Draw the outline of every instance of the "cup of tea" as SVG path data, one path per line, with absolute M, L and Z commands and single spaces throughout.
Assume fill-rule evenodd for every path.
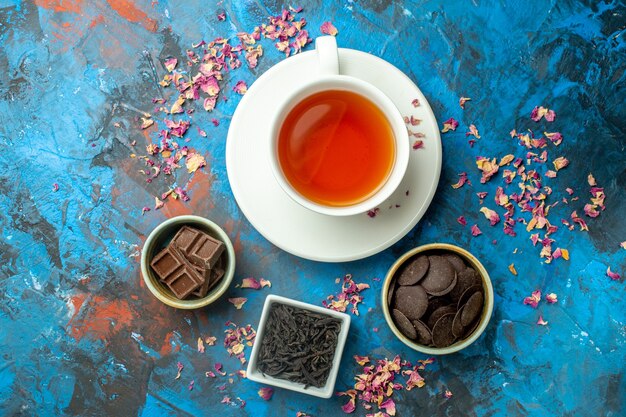
M 270 165 L 275 178 L 286 194 L 302 206 L 319 213 L 335 216 L 347 216 L 363 213 L 380 205 L 396 190 L 405 174 L 409 157 L 408 133 L 402 116 L 390 98 L 373 85 L 355 77 L 340 74 L 336 39 L 330 35 L 316 38 L 316 53 L 318 57 L 318 75 L 289 94 L 287 98 L 279 104 L 272 125 L 270 145 Z

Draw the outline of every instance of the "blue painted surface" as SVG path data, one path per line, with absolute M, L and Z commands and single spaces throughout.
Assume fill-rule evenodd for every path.
M 240 69 L 223 83 L 230 99 L 209 115 L 198 109 L 193 122 L 207 131 L 209 140 L 189 131 L 190 145 L 207 156 L 208 170 L 196 173 L 189 186 L 191 201 L 140 215 L 169 184 L 186 185 L 190 176 L 181 169 L 174 179 L 146 184 L 130 156 L 134 139 L 142 145 L 146 140 L 136 125 L 137 110 L 152 111 L 151 98 L 160 95 L 151 67 L 163 76 L 163 58 L 182 55 L 192 42 L 248 31 L 283 5 L 272 1 L 226 1 L 217 5 L 186 2 L 43 0 L 34 3 L 0 0 L 0 206 L 0 414 L 7 415 L 291 415 L 302 409 L 314 416 L 340 415 L 344 397 L 325 401 L 277 389 L 269 403 L 257 396 L 258 385 L 238 378 L 222 392 L 218 382 L 203 376 L 218 361 L 231 373 L 241 367 L 220 345 L 226 320 L 256 326 L 265 295 L 274 293 L 317 304 L 340 289 L 334 279 L 351 272 L 357 282 L 369 282 L 360 316 L 354 319 L 336 389 L 349 389 L 358 370 L 353 354 L 424 359 L 396 340 L 383 321 L 379 300 L 380 280 L 398 255 L 417 245 L 435 241 L 453 242 L 471 250 L 490 271 L 496 294 L 494 315 L 485 335 L 463 353 L 439 359 L 424 372 L 425 388 L 394 393 L 399 415 L 616 416 L 625 415 L 626 306 L 623 280 L 613 282 L 605 274 L 607 266 L 626 276 L 626 251 L 618 246 L 626 239 L 624 191 L 626 187 L 625 126 L 625 6 L 620 2 L 544 2 L 493 1 L 452 5 L 442 2 L 347 1 L 340 3 L 326 0 L 302 2 L 311 37 L 318 36 L 321 22 L 329 19 L 339 28 L 338 44 L 379 55 L 410 75 L 428 98 L 440 122 L 452 116 L 462 123 L 457 131 L 443 136 L 444 166 L 438 192 L 426 216 L 408 236 L 388 250 L 365 260 L 342 264 L 321 264 L 296 258 L 273 247 L 256 232 L 238 210 L 226 178 L 224 151 L 228 123 L 239 99 L 229 90 L 239 78 L 251 82 L 283 57 L 265 40 L 265 53 L 255 70 Z M 474 161 L 476 156 L 525 155 L 507 133 L 539 126 L 527 118 L 534 105 L 545 105 L 557 111 L 557 120 L 547 128 L 562 132 L 566 140 L 550 156 L 565 155 L 571 162 L 551 184 L 559 199 L 570 186 L 582 200 L 558 209 L 557 220 L 577 208 L 580 215 L 587 195 L 586 175 L 591 171 L 607 195 L 607 208 L 597 219 L 588 219 L 589 233 L 560 229 L 554 236 L 572 258 L 544 264 L 520 224 L 515 239 L 502 234 L 501 225 L 491 228 L 481 213 L 475 191 L 488 191 L 490 202 L 500 179 L 481 185 Z M 165 308 L 142 286 L 137 255 L 147 234 L 167 217 L 184 213 L 206 216 L 225 226 L 238 249 L 236 283 L 248 275 L 272 280 L 272 288 L 255 291 L 232 288 L 221 302 L 200 311 L 186 312 Z M 521 302 L 535 288 L 558 293 L 559 303 L 532 309 Z M 195 350 L 198 336 L 218 336 L 218 343 L 201 354 Z M 474 122 L 483 137 L 470 149 L 463 133 Z M 460 171 L 467 171 L 474 186 L 451 189 Z M 219 403 L 225 394 L 247 400 L 245 409 Z M 247 296 L 249 300 L 240 312 L 225 300 L 230 296 Z M 484 234 L 473 239 L 468 230 L 477 223 Z M 457 103 L 460 95 L 473 98 L 462 111 Z M 179 381 L 174 379 L 179 360 L 185 367 Z M 539 313 L 550 323 L 545 327 L 535 325 Z M 513 261 L 520 275 L 512 276 L 506 267 Z M 228 20 L 219 23 L 215 12 L 225 10 Z M 469 220 L 466 228 L 455 221 L 460 214 Z M 455 393 L 451 399 L 443 398 L 445 388 Z M 209 120 L 215 116 L 222 123 L 214 128 Z

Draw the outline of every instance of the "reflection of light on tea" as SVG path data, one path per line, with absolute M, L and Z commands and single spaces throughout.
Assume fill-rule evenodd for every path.
M 287 116 L 280 130 L 278 141 L 278 154 L 281 167 L 286 178 L 295 190 L 308 199 L 321 204 L 332 206 L 345 206 L 358 203 L 366 199 L 378 190 L 384 183 L 392 169 L 395 156 L 395 146 L 393 134 L 390 124 L 380 109 L 367 99 L 359 95 L 348 91 L 331 90 L 314 94 L 304 99 L 293 108 Z

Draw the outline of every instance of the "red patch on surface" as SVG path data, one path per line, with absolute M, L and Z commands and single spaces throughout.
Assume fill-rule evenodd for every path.
M 51 10 L 55 12 L 69 12 L 79 14 L 82 12 L 82 6 L 83 0 L 44 0 L 35 0 L 35 5 Z
M 113 10 L 117 12 L 122 17 L 128 21 L 134 23 L 141 23 L 144 27 L 146 29 L 152 32 L 157 32 L 158 26 L 156 20 L 149 18 L 145 12 L 139 9 L 129 0 L 107 0 L 107 2 Z
M 87 300 L 87 296 L 83 294 L 79 294 L 69 298 L 74 308 L 73 314 L 67 325 L 73 338 L 78 341 L 87 336 L 95 339 L 106 340 L 123 328 L 129 327 L 135 317 L 126 300 L 108 300 L 103 297 L 98 296 L 94 296 Z

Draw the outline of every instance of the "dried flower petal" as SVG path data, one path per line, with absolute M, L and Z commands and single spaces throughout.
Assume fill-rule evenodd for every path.
M 454 395 L 453 394 L 450 390 L 446 389 L 444 394 L 445 398 L 449 399 L 450 398 Z
M 486 218 L 490 221 L 490 225 L 493 226 L 499 222 L 500 222 L 500 216 L 494 211 L 486 207 L 481 207 L 480 212 L 484 214 Z
M 355 411 L 356 407 L 356 399 L 355 397 L 351 397 L 349 401 L 341 407 L 344 413 L 352 413 Z
M 53 183 L 52 189 L 53 187 L 53 192 L 57 192 L 59 190 L 59 186 L 58 183 Z
M 620 243 L 620 246 L 624 249 L 626 249 L 626 241 L 624 241 Z
M 209 346 L 214 346 L 217 339 L 217 338 L 213 336 L 209 336 L 204 339 L 205 343 Z
M 466 172 L 462 172 L 458 174 L 459 178 L 458 182 L 454 184 L 452 184 L 452 188 L 456 189 L 461 188 L 465 183 L 469 183 L 467 184 L 471 185 L 471 183 L 468 179 L 467 174 Z
M 233 298 L 229 298 L 228 301 L 234 305 L 237 310 L 240 310 L 247 301 L 247 298 L 241 297 L 235 297 Z
M 538 320 L 536 324 L 539 325 L 545 326 L 549 323 L 548 322 L 544 320 L 542 316 L 540 315 Z
M 465 104 L 466 102 L 471 100 L 471 98 L 467 97 L 460 97 L 459 102 L 460 107 L 463 109 L 465 109 Z
M 218 21 L 224 21 L 226 20 L 226 16 L 225 12 L 220 12 L 222 13 L 218 13 L 217 16 Z
M 413 99 L 411 103 L 415 108 L 421 105 L 420 104 L 420 103 L 418 99 L 416 98 L 414 99 Z
M 360 366 L 364 366 L 365 364 L 370 362 L 370 360 L 368 356 L 364 356 L 354 355 L 354 358 L 358 365 L 359 364 Z
M 386 400 L 381 403 L 380 402 L 379 408 L 385 410 L 386 413 L 391 416 L 395 416 L 396 412 L 395 403 L 392 398 L 387 398 Z
M 350 310 L 354 315 L 359 315 L 358 306 L 363 300 L 363 296 L 359 293 L 364 290 L 370 288 L 369 284 L 363 283 L 358 284 L 353 281 L 351 274 L 346 274 L 343 278 L 341 293 L 334 295 L 329 295 L 326 300 L 322 301 L 323 306 L 332 310 L 342 312 L 346 312 L 348 306 L 352 306 Z
M 142 215 L 143 215 L 147 212 L 151 211 L 151 209 L 149 207 L 145 206 L 142 209 Z
M 204 157 L 198 153 L 193 153 L 189 155 L 188 155 L 186 159 L 186 166 L 189 173 L 193 173 L 194 172 L 198 169 L 202 167 L 206 166 L 206 161 Z
M 622 277 L 621 276 L 619 273 L 613 272 L 611 271 L 610 266 L 607 268 L 606 275 L 609 277 L 613 280 L 618 280 Z
M 259 282 L 254 278 L 250 277 L 248 278 L 244 278 L 242 281 L 242 285 L 241 283 L 240 288 L 249 288 L 254 289 L 256 290 L 261 288 L 261 286 Z
M 204 343 L 201 337 L 198 337 L 197 342 L 197 348 L 198 352 L 202 353 L 206 352 L 205 351 Z
M 164 202 L 157 197 L 155 197 L 155 204 L 154 209 L 157 210 L 158 210 L 164 206 Z
M 470 135 L 472 135 L 478 139 L 482 138 L 481 137 L 475 125 L 473 124 L 472 123 L 469 127 L 469 131 L 467 132 L 466 133 L 466 137 Z
M 177 362 L 177 374 L 175 378 L 175 379 L 179 379 L 181 376 L 182 371 L 184 367 L 182 363 L 181 362 Z
M 569 162 L 566 158 L 562 157 L 559 157 L 553 161 L 553 164 L 557 172 L 561 169 L 566 167 L 569 163 Z
M 153 125 L 154 124 L 154 120 L 147 118 L 141 117 L 142 122 L 141 127 L 141 129 L 145 129 Z
M 518 274 L 513 263 L 508 266 L 509 271 L 514 275 L 517 276 Z
M 168 58 L 164 63 L 164 65 L 166 69 L 168 72 L 172 72 L 175 68 L 177 64 L 178 60 L 175 58 Z
M 414 150 L 423 149 L 424 147 L 424 142 L 421 140 L 416 140 L 412 146 L 412 147 Z
M 462 225 L 465 226 L 467 225 L 467 222 L 464 216 L 460 216 L 457 218 L 457 222 Z
M 558 303 L 557 302 L 557 295 L 554 293 L 550 293 L 545 296 L 546 301 L 550 304 Z
M 191 381 L 188 386 L 188 390 L 191 391 L 192 391 L 194 387 L 194 382 L 196 381 L 192 380 Z
M 544 107 L 543 106 L 539 107 L 536 106 L 532 111 L 530 116 L 532 120 L 536 122 L 540 121 L 542 117 L 545 117 L 546 121 L 551 122 L 555 120 L 556 115 L 554 111 Z
M 529 305 L 534 308 L 537 308 L 538 304 L 541 299 L 541 294 L 542 294 L 540 290 L 536 290 L 532 292 L 531 296 L 527 297 L 525 297 L 523 301 L 524 305 Z
M 326 21 L 321 25 L 320 30 L 322 34 L 331 35 L 331 36 L 335 36 L 338 34 L 338 30 L 336 28 L 330 21 Z
M 268 287 L 272 288 L 270 287 L 272 286 L 271 281 L 267 280 L 263 278 L 260 278 L 260 282 L 261 288 Z
M 270 400 L 272 396 L 274 391 L 272 388 L 268 387 L 263 387 L 258 390 L 258 395 L 265 400 L 268 401 Z
M 459 124 L 454 118 L 449 118 L 448 120 L 444 122 L 442 131 L 440 132 L 445 133 L 451 130 L 454 131 L 456 130 Z
M 247 84 L 243 81 L 239 80 L 241 81 L 238 81 L 233 89 L 233 91 L 241 95 L 244 95 L 247 91 Z
M 478 226 L 476 224 L 472 226 L 471 227 L 471 232 L 473 236 L 478 236 L 482 234 L 482 233 Z
M 560 145 L 562 143 L 563 137 L 561 133 L 557 132 L 549 133 L 544 131 L 544 135 L 556 146 Z

